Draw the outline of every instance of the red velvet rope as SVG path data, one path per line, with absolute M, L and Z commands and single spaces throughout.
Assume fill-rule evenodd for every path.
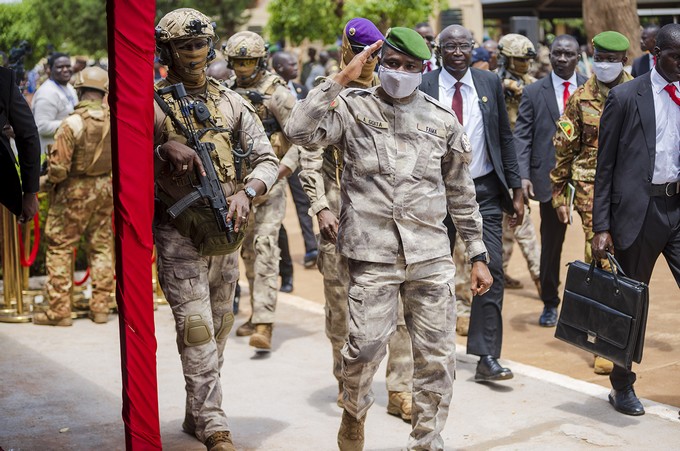
M 35 261 L 38 251 L 40 239 L 39 216 L 37 212 L 33 219 L 34 229 L 34 233 L 33 244 L 30 255 L 28 259 L 25 258 L 25 248 L 22 233 L 22 228 L 20 227 L 17 228 L 18 232 L 18 238 L 20 250 L 20 264 L 24 267 L 30 267 Z

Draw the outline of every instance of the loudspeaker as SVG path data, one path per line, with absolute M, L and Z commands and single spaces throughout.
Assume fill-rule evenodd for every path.
M 535 48 L 538 49 L 539 37 L 539 25 L 538 18 L 534 16 L 516 16 L 510 18 L 510 32 L 525 36 L 531 40 Z

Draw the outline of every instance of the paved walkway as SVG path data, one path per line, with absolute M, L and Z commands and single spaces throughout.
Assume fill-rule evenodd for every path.
M 38 327 L 31 324 L 0 324 L 0 449 L 8 450 L 110 450 L 125 449 L 121 416 L 121 381 L 117 316 L 104 326 L 78 319 L 71 328 Z M 443 435 L 448 449 L 487 450 L 592 449 L 606 447 L 621 449 L 680 449 L 678 408 L 643 400 L 648 414 L 641 417 L 628 417 L 615 412 L 606 401 L 607 388 L 509 361 L 502 361 L 515 372 L 515 378 L 502 384 L 477 385 L 472 380 L 476 363 L 460 349 L 452 409 Z M 222 380 L 225 394 L 224 404 L 238 450 L 334 450 L 341 412 L 335 405 L 337 385 L 331 373 L 330 345 L 324 333 L 323 307 L 299 297 L 280 294 L 279 321 L 274 331 L 274 351 L 268 355 L 257 355 L 247 346 L 247 338 L 231 337 L 226 349 Z M 181 432 L 184 404 L 184 385 L 175 344 L 174 324 L 169 307 L 161 306 L 156 313 L 160 416 L 163 447 L 167 450 L 205 450 L 197 440 Z M 411 426 L 387 414 L 384 369 L 380 370 L 374 382 L 376 402 L 367 415 L 366 450 L 398 450 L 405 446 Z M 244 311 L 237 319 L 237 327 L 248 317 Z

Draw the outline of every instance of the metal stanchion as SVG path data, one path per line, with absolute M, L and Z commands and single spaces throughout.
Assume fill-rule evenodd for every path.
M 31 315 L 24 313 L 24 307 L 22 289 L 22 275 L 19 251 L 19 246 L 17 228 L 17 224 L 15 216 L 2 206 L 3 259 L 3 288 L 4 308 L 0 309 L 0 322 L 16 323 L 31 322 Z

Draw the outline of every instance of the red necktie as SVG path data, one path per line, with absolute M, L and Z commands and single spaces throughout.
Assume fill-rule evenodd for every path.
M 680 106 L 680 98 L 676 93 L 676 89 L 674 85 L 673 84 L 669 84 L 664 87 L 664 89 L 669 95 L 674 102 L 679 106 Z
M 655 55 L 653 55 L 653 65 L 656 66 L 657 60 L 657 56 Z
M 570 82 L 568 81 L 564 81 L 566 82 L 563 82 L 564 87 L 563 98 L 563 110 L 566 108 L 567 102 L 570 96 L 569 90 Z
M 452 108 L 456 115 L 461 125 L 463 125 L 463 102 L 462 95 L 460 89 L 463 83 L 459 81 L 454 84 L 456 89 L 453 96 L 452 101 Z

